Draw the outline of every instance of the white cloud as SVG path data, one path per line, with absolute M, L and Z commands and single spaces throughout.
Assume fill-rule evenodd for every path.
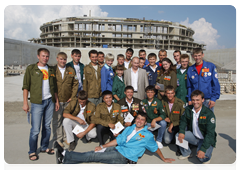
M 89 15 L 89 10 L 91 10 L 91 16 L 105 17 L 109 14 L 101 10 L 100 6 L 75 5 L 71 6 L 66 5 L 62 6 L 50 5 L 28 6 L 30 5 L 24 6 L 18 6 L 6 6 L 4 13 L 4 37 L 26 41 L 32 38 L 39 38 L 41 32 L 39 28 L 44 23 L 49 22 L 56 19 L 68 17 L 80 17 L 84 15 Z
M 200 19 L 193 22 L 194 23 L 189 23 L 189 19 L 188 17 L 185 21 L 181 21 L 180 24 L 184 25 L 191 28 L 195 31 L 195 34 L 193 36 L 195 42 L 199 43 L 203 43 L 207 45 L 206 48 L 207 49 L 222 49 L 226 47 L 224 46 L 222 46 L 218 45 L 217 39 L 221 36 L 219 34 L 218 36 L 218 31 L 214 28 L 213 27 L 211 23 L 207 22 L 205 18 L 200 18 Z

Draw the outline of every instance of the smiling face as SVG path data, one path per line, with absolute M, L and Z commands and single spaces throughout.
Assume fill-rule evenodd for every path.
M 148 59 L 149 63 L 150 66 L 154 66 L 156 62 L 156 58 L 154 57 L 152 57 Z
M 145 61 L 141 59 L 140 61 L 139 59 L 139 67 L 142 68 L 143 68 L 143 67 L 145 63 Z
M 81 54 L 79 54 L 73 53 L 75 54 L 71 55 L 74 65 L 78 65 L 79 62 L 81 57 Z
M 118 65 L 123 65 L 124 63 L 124 57 L 120 57 L 117 59 Z
M 89 58 L 90 58 L 92 64 L 95 65 L 97 64 L 98 59 L 97 54 L 91 53 Z
M 113 99 L 112 95 L 105 95 L 103 99 L 103 100 L 106 104 L 108 108 L 109 107 L 112 105 L 112 101 Z
M 165 94 L 167 97 L 168 101 L 172 101 L 173 100 L 175 95 L 175 91 L 173 90 L 167 90 L 165 93 Z
M 38 65 L 41 66 L 46 66 L 47 63 L 49 59 L 49 53 L 44 51 L 42 51 L 38 54 L 40 55 L 37 55 L 39 61 Z
M 136 70 L 139 68 L 139 58 L 135 57 L 137 58 L 133 58 L 132 63 L 132 67 L 135 71 Z
M 141 57 L 145 59 L 146 59 L 146 53 L 144 52 L 140 52 L 139 55 L 139 57 Z
M 105 61 L 108 66 L 110 67 L 112 65 L 113 61 L 114 60 L 107 60 Z
M 181 68 L 183 69 L 187 69 L 189 63 L 189 59 L 187 58 L 182 58 L 180 64 L 181 62 Z
M 160 61 L 162 61 L 162 59 L 167 57 L 167 56 L 166 52 L 164 52 L 160 51 L 158 55 Z
M 98 63 L 103 64 L 104 62 L 104 54 L 98 54 Z
M 139 128 L 137 129 L 142 128 L 146 125 L 146 122 L 147 124 L 146 118 L 140 115 L 138 115 L 135 120 L 136 128 Z
M 194 52 L 193 57 L 196 63 L 196 65 L 199 65 L 203 63 L 203 60 L 204 54 L 200 52 L 201 53 L 195 53 Z
M 179 64 L 180 62 L 180 53 L 178 52 L 176 52 L 173 54 L 174 56 L 175 61 Z
M 132 54 L 133 56 L 132 52 L 128 51 L 125 53 L 126 57 L 126 58 L 128 61 L 131 60 Z
M 165 71 L 168 71 L 170 67 L 171 64 L 166 61 L 164 61 L 163 60 L 162 65 Z
M 132 100 L 133 96 L 133 92 L 134 93 L 132 89 L 129 89 L 124 92 L 126 96 L 126 97 L 129 101 Z
M 152 90 L 148 90 L 146 93 L 148 100 L 151 101 L 154 97 L 155 93 L 156 92 Z
M 191 101 L 192 99 L 192 103 L 193 105 L 195 110 L 197 111 L 201 108 L 204 101 L 204 98 L 200 97 L 202 96 L 200 95 L 196 96 L 192 96 Z

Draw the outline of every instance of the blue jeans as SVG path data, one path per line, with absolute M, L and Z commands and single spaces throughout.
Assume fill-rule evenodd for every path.
M 164 136 L 164 141 L 166 144 L 170 144 L 173 138 L 179 130 L 179 128 L 180 127 L 176 126 L 172 128 L 172 133 L 170 133 L 168 132 L 168 128 L 165 129 Z
M 214 111 L 214 107 L 210 108 L 209 107 L 208 103 L 210 102 L 210 99 L 204 99 L 203 105 L 204 105 L 211 110 L 212 110 L 213 113 Z
M 37 149 L 38 135 L 40 131 L 41 125 L 42 122 L 42 129 L 41 146 L 41 150 L 45 150 L 48 148 L 50 135 L 51 134 L 51 130 L 50 126 L 52 118 L 54 107 L 54 103 L 52 102 L 52 98 L 48 98 L 48 99 L 42 101 L 42 104 L 39 104 L 31 103 L 31 124 L 32 126 L 30 132 L 29 143 L 30 151 L 28 152 L 29 154 L 34 153 L 35 153 Z
M 93 151 L 81 153 L 77 152 L 70 151 L 72 152 L 66 151 L 65 154 L 63 164 L 74 164 L 86 162 L 98 162 L 110 164 L 127 164 L 127 159 L 118 152 L 115 148 L 116 147 L 110 147 L 106 149 L 105 152 L 99 153 L 101 152 L 96 152 L 96 153 Z
M 185 134 L 185 138 L 183 138 L 191 144 L 194 145 L 198 146 L 197 147 L 197 151 L 196 151 L 197 153 L 200 149 L 202 145 L 204 140 L 203 139 L 199 139 L 195 137 L 193 133 L 190 131 L 186 131 Z M 201 162 L 206 162 L 210 160 L 212 155 L 213 147 L 211 146 L 206 150 L 205 157 L 206 158 L 201 159 L 197 157 Z M 182 154 L 182 156 L 186 157 L 187 156 L 191 154 L 191 152 L 190 148 L 186 149 L 182 147 L 179 146 L 180 150 Z M 178 138 L 178 133 L 176 135 Z
M 160 120 L 162 121 L 155 122 L 161 126 L 158 130 L 157 128 L 158 132 L 158 134 L 156 140 L 156 141 L 161 142 L 162 142 L 162 140 L 167 124 L 168 123 L 164 120 Z M 151 127 L 151 123 L 147 123 L 147 126 L 150 127 Z M 151 130 L 150 132 L 152 132 Z

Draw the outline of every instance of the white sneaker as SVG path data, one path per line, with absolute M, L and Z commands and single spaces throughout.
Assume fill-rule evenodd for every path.
M 183 160 L 188 158 L 192 155 L 191 154 L 185 157 L 181 155 L 178 157 L 178 159 Z
M 203 164 L 209 164 L 210 163 L 210 159 L 209 161 L 203 162 Z
M 163 147 L 162 143 L 158 141 L 156 141 L 157 144 L 159 149 L 162 149 Z

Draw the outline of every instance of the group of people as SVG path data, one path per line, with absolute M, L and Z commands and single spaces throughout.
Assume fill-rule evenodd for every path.
M 204 163 L 209 163 L 216 143 L 216 119 L 214 113 L 215 102 L 220 97 L 220 87 L 217 76 L 217 71 L 214 64 L 203 60 L 204 54 L 201 48 L 194 49 L 192 56 L 195 61 L 193 66 L 189 61 L 189 55 L 176 50 L 173 54 L 176 65 L 167 57 L 167 50 L 159 50 L 158 57 L 154 52 L 147 55 L 145 50 L 139 50 L 138 56 L 132 57 L 134 52 L 131 48 L 126 49 L 125 57 L 122 53 L 117 55 L 117 66 L 111 67 L 115 57 L 110 53 L 105 55 L 102 51 L 90 50 L 88 54 L 91 63 L 85 65 L 80 62 L 81 56 L 81 51 L 77 49 L 72 50 L 71 55 L 72 61 L 67 64 L 67 55 L 63 52 L 57 53 L 57 66 L 48 66 L 50 51 L 45 48 L 39 48 L 37 54 L 38 62 L 27 67 L 23 82 L 23 110 L 29 114 L 28 95 L 30 91 L 31 115 L 31 126 L 29 141 L 29 159 L 33 161 L 38 159 L 37 148 L 38 135 L 42 124 L 42 131 L 40 151 L 56 155 L 57 163 L 73 163 L 92 162 L 115 163 L 137 163 L 138 158 L 142 156 L 147 148 L 150 152 L 156 152 L 164 162 L 171 162 L 175 159 L 165 158 L 161 152 L 163 140 L 166 144 L 175 143 L 175 135 L 181 144 L 185 140 L 197 147 L 197 158 Z M 82 153 L 73 152 L 76 146 L 75 136 L 81 139 L 85 138 L 89 143 L 94 138 L 98 139 L 99 145 L 94 151 Z M 176 154 L 180 160 L 192 157 L 191 149 L 177 146 Z M 112 130 L 119 121 L 125 129 L 117 134 L 113 134 Z M 51 122 L 52 122 L 54 149 L 48 147 L 51 133 Z M 79 125 L 84 131 L 74 134 L 73 129 Z M 110 142 L 105 144 L 104 135 L 108 135 Z M 131 122 L 125 120 L 130 115 L 134 118 Z M 69 145 L 67 150 L 63 149 L 65 145 Z M 96 152 L 105 148 L 105 152 Z M 153 133 L 157 133 L 155 139 Z

